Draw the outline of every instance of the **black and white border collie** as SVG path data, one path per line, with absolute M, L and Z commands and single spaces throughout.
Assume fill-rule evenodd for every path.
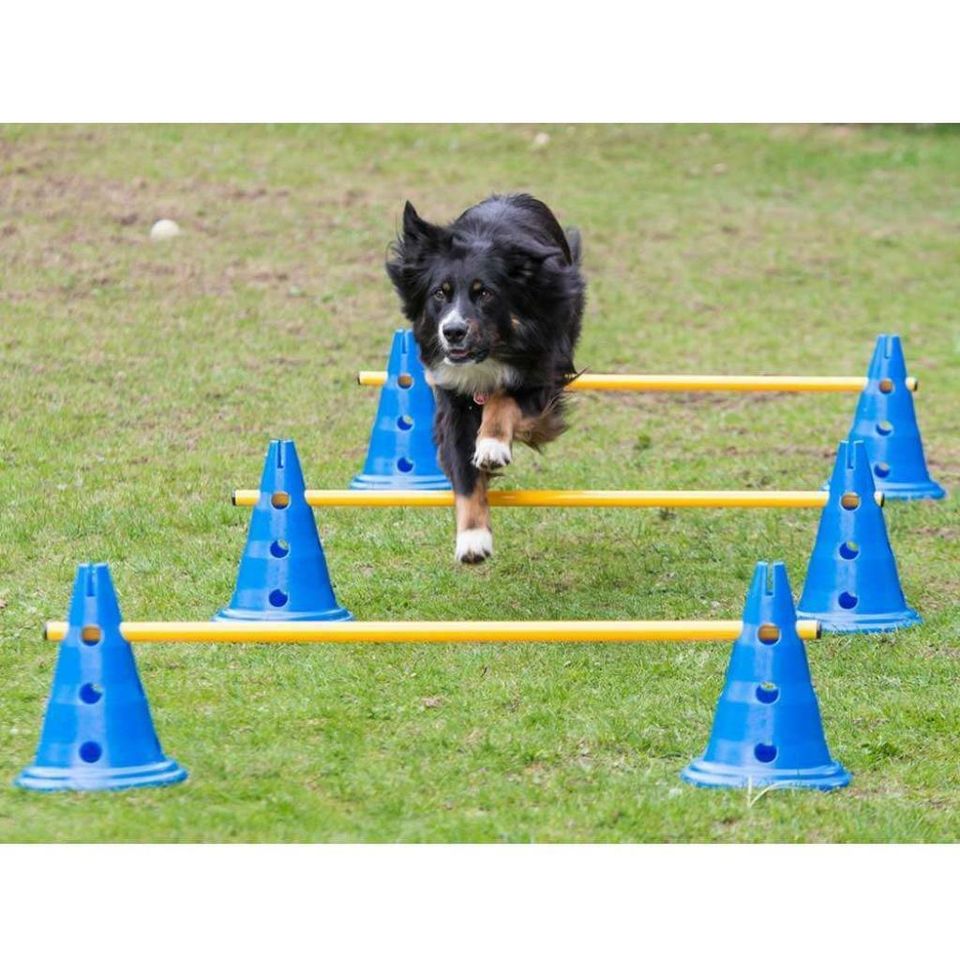
M 454 488 L 457 526 L 456 559 L 465 563 L 481 563 L 493 553 L 487 491 L 490 476 L 511 462 L 514 439 L 537 449 L 564 431 L 563 388 L 575 377 L 574 350 L 579 337 L 586 285 L 580 273 L 580 237 L 575 229 L 564 230 L 546 204 L 528 195 L 493 196 L 472 207 L 447 227 L 425 222 L 408 201 L 404 209 L 402 230 L 385 265 L 413 329 L 436 399 L 435 437 L 442 465 Z

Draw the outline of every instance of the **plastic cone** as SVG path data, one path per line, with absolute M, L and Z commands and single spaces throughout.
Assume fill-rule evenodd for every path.
M 230 603 L 215 616 L 213 620 L 350 620 L 353 616 L 337 603 L 312 510 L 306 501 L 304 479 L 295 445 L 291 440 L 271 441 L 266 457 L 260 485 L 260 498 L 252 513 L 246 546 L 240 562 L 235 590 Z
M 161 751 L 131 646 L 120 634 L 120 612 L 107 564 L 79 566 L 70 605 L 68 633 L 60 644 L 54 678 L 34 764 L 23 771 L 15 781 L 18 786 L 37 791 L 72 790 L 111 790 L 134 787 L 167 785 L 186 779 L 187 772 Z
M 915 413 L 913 394 L 906 386 L 907 373 L 900 337 L 896 335 L 880 335 L 868 371 L 868 383 L 860 397 L 848 439 L 864 442 L 877 489 L 891 499 L 944 498 L 946 491 L 930 477 Z
M 848 785 L 852 776 L 831 757 L 825 740 L 817 699 L 812 683 L 804 644 L 796 632 L 796 617 L 786 570 L 782 563 L 759 562 L 745 603 L 742 633 L 734 644 L 722 693 L 718 702 L 711 734 L 705 753 L 680 772 L 684 780 L 703 787 L 798 787 L 828 790 Z
M 800 617 L 821 620 L 824 630 L 846 632 L 881 632 L 921 623 L 921 616 L 907 605 L 902 589 L 882 510 L 875 502 L 873 479 L 864 443 L 858 442 L 840 442 L 829 490 L 828 504 L 823 509 L 802 595 L 798 605 Z
M 387 380 L 381 389 L 378 407 L 371 433 L 366 460 L 362 472 L 354 477 L 350 485 L 354 489 L 450 489 L 451 485 L 439 464 L 433 433 L 435 402 L 433 392 L 427 381 L 412 331 L 395 331 L 387 367 Z

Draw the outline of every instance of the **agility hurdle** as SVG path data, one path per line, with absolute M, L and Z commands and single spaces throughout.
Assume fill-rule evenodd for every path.
M 865 376 L 644 374 L 584 374 L 567 382 L 566 390 L 611 392 L 620 391 L 671 393 L 721 391 L 747 393 L 855 393 L 860 397 L 848 439 L 864 441 L 877 489 L 894 499 L 939 499 L 946 495 L 942 487 L 931 478 L 926 463 L 914 406 L 914 394 L 918 388 L 917 377 L 908 376 L 899 336 L 879 336 Z M 432 430 L 435 413 L 435 399 L 429 372 L 423 367 L 412 331 L 402 330 L 394 334 L 386 371 L 360 371 L 357 382 L 382 388 L 362 470 L 350 482 L 351 489 L 376 490 L 450 490 L 450 483 L 440 466 Z M 474 395 L 475 402 L 482 404 L 485 398 Z
M 51 621 L 45 625 L 44 638 L 59 644 L 51 691 L 34 760 L 15 780 L 21 788 L 45 792 L 61 790 L 97 791 L 173 784 L 187 778 L 187 771 L 162 751 L 135 660 L 134 642 L 221 643 L 614 643 L 631 644 L 647 641 L 717 641 L 734 643 L 733 661 L 758 670 L 745 684 L 765 712 L 750 721 L 749 747 L 771 727 L 770 715 L 783 692 L 788 705 L 786 720 L 775 724 L 776 745 L 788 743 L 797 702 L 816 714 L 815 693 L 797 682 L 790 664 L 805 657 L 803 641 L 820 637 L 819 620 L 796 618 L 790 594 L 767 589 L 767 564 L 759 564 L 740 619 L 711 621 L 486 621 L 324 622 L 255 620 L 243 622 L 124 622 L 107 564 L 85 564 L 77 568 L 67 621 Z M 751 656 L 736 655 L 747 645 Z
M 870 381 L 864 376 L 724 375 L 585 374 L 569 382 L 565 389 L 572 391 L 641 392 L 761 392 L 862 393 Z M 358 371 L 357 384 L 364 386 L 382 387 L 387 383 L 387 371 Z M 916 377 L 906 377 L 905 384 L 908 391 L 917 392 L 919 385 Z M 400 387 L 409 387 L 412 383 L 412 374 L 400 374 Z M 881 392 L 892 392 L 894 388 L 893 380 L 885 380 L 880 383 Z
M 605 643 L 733 641 L 740 635 L 743 625 L 741 620 L 693 621 L 477 621 L 263 622 L 121 622 L 120 633 L 129 642 L 232 643 Z M 45 625 L 44 638 L 60 642 L 67 635 L 68 625 L 65 621 L 50 621 Z M 797 620 L 797 631 L 803 639 L 817 639 L 820 635 L 819 620 Z M 82 627 L 83 643 L 96 644 L 99 639 L 99 626 Z M 769 643 L 777 638 L 778 628 L 770 625 L 760 628 Z
M 490 506 L 506 507 L 599 508 L 823 508 L 829 500 L 829 491 L 769 491 L 763 490 L 723 491 L 555 490 L 490 490 L 487 495 Z M 307 504 L 313 507 L 454 507 L 454 495 L 451 491 L 429 490 L 328 490 L 306 489 L 305 496 Z M 234 506 L 253 507 L 260 503 L 261 491 L 254 489 L 239 489 L 234 491 L 232 498 Z M 290 494 L 280 491 L 271 494 L 270 502 L 275 508 L 284 509 L 290 502 Z M 848 493 L 848 509 L 855 509 L 859 502 L 859 494 Z M 884 494 L 875 491 L 874 498 L 878 506 L 884 506 Z

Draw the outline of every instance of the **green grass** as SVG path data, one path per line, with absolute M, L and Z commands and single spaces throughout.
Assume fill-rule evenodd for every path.
M 295 437 L 311 486 L 344 486 L 361 465 L 377 392 L 352 385 L 356 369 L 381 367 L 399 312 L 381 265 L 406 197 L 429 219 L 447 219 L 493 190 L 531 190 L 582 231 L 590 295 L 579 362 L 598 371 L 863 374 L 876 333 L 902 333 L 911 372 L 923 381 L 917 405 L 933 474 L 954 492 L 960 485 L 958 279 L 960 275 L 960 136 L 953 128 L 553 127 L 545 149 L 531 148 L 536 127 L 34 127 L 0 129 L 0 781 L 8 785 L 35 748 L 57 650 L 39 638 L 42 620 L 64 616 L 76 563 L 109 560 L 127 619 L 205 619 L 229 598 L 249 514 L 228 505 L 231 488 L 256 485 L 269 438 Z M 0 786 L 0 840 L 511 841 L 927 841 L 960 839 L 957 498 L 942 503 L 892 504 L 886 512 L 906 594 L 927 619 L 919 629 L 880 638 L 830 636 L 808 646 L 830 749 L 856 776 L 851 788 L 831 794 L 706 792 L 681 784 L 677 771 L 704 747 L 729 652 L 725 645 L 391 647 L 139 647 L 136 654 L 164 748 L 192 773 L 182 787 L 111 795 L 39 796 Z M 799 590 L 817 522 L 816 511 L 503 511 L 495 516 L 496 558 L 482 569 L 457 569 L 452 560 L 452 521 L 445 511 L 329 510 L 317 514 L 339 599 L 360 619 L 737 617 L 756 560 L 784 558 Z M 542 457 L 520 450 L 506 483 L 519 487 L 812 488 L 823 482 L 852 413 L 852 396 L 580 395 L 572 429 Z M 161 215 L 178 219 L 185 233 L 170 244 L 150 244 L 147 229 Z

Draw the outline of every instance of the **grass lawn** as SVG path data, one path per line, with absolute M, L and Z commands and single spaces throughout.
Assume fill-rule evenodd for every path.
M 956 129 L 816 127 L 548 127 L 549 143 L 535 145 L 536 127 L 0 127 L 0 839 L 10 841 L 947 841 L 960 839 L 959 502 L 890 504 L 885 512 L 907 599 L 925 615 L 923 627 L 884 637 L 828 636 L 808 647 L 829 746 L 855 780 L 836 793 L 704 791 L 680 783 L 677 771 L 705 746 L 729 651 L 726 645 L 372 647 L 138 646 L 136 655 L 164 749 L 191 771 L 184 786 L 113 794 L 36 796 L 8 785 L 33 756 L 57 650 L 39 637 L 43 620 L 64 617 L 77 562 L 108 560 L 126 619 L 206 619 L 229 598 L 250 512 L 229 505 L 232 488 L 256 486 L 269 439 L 295 438 L 310 486 L 343 487 L 361 466 L 377 392 L 353 385 L 357 368 L 381 368 L 400 313 L 382 267 L 405 198 L 428 219 L 448 219 L 492 191 L 530 190 L 582 230 L 590 297 L 578 360 L 593 371 L 863 374 L 878 332 L 902 333 L 932 474 L 954 494 L 960 489 L 960 175 L 960 134 Z M 756 560 L 784 559 L 799 593 L 817 522 L 817 511 L 503 511 L 495 515 L 495 559 L 480 569 L 457 569 L 447 511 L 333 509 L 316 513 L 339 600 L 361 619 L 736 618 Z M 502 485 L 561 488 L 817 488 L 825 479 L 856 402 L 853 395 L 578 395 L 573 428 L 541 457 L 522 448 Z M 149 224 L 166 215 L 184 228 L 175 242 L 150 243 Z

